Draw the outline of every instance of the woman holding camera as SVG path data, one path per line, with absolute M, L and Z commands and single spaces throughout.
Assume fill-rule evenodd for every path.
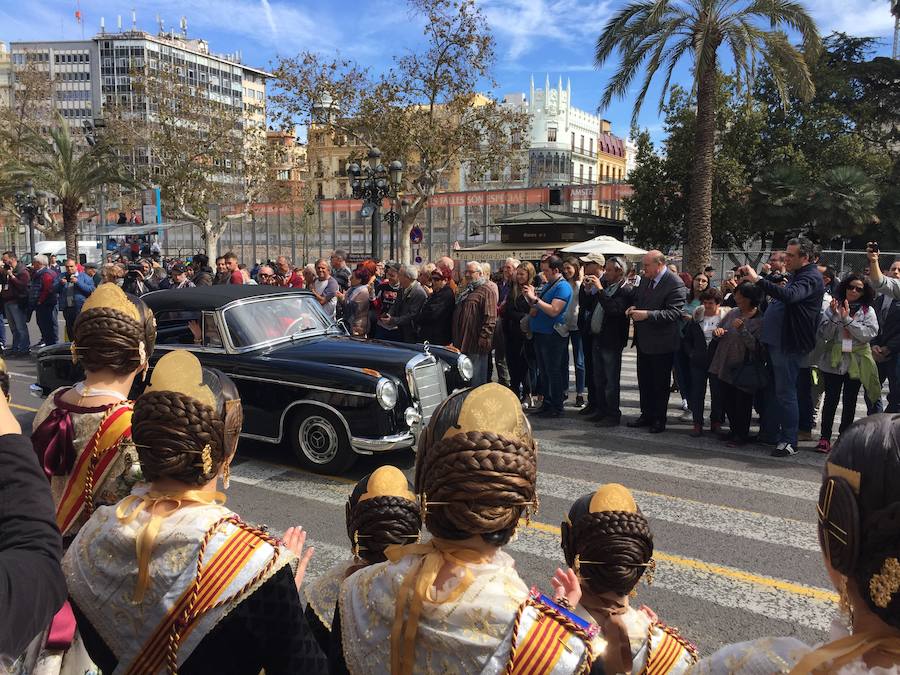
M 872 304 L 875 292 L 868 280 L 857 274 L 850 274 L 841 281 L 835 297 L 822 314 L 818 331 L 819 369 L 824 378 L 825 396 L 821 422 L 820 439 L 815 450 L 824 453 L 830 452 L 832 428 L 838 402 L 842 398 L 842 414 L 839 430 L 841 434 L 854 421 L 860 387 L 864 386 L 871 400 L 876 400 L 880 396 L 881 384 L 869 342 L 878 334 L 878 321 Z

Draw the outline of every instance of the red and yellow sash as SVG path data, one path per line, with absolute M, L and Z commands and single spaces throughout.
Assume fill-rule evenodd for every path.
M 695 663 L 699 655 L 696 648 L 689 642 L 680 636 L 676 630 L 661 623 L 654 625 L 662 631 L 662 637 L 657 645 L 652 646 L 652 638 L 648 638 L 648 649 L 652 649 L 645 668 L 641 671 L 641 675 L 667 675 L 681 660 L 682 652 L 687 650 Z
M 56 517 L 60 532 L 64 535 L 86 508 L 89 516 L 93 509 L 93 494 L 94 486 L 106 479 L 106 474 L 116 458 L 118 447 L 123 438 L 131 438 L 132 405 L 130 401 L 111 408 L 102 420 L 97 430 L 87 444 L 84 450 L 77 459 L 67 480 L 63 495 L 57 507 Z
M 532 588 L 530 597 L 520 609 L 513 626 L 513 635 L 509 660 L 505 671 L 506 675 L 540 675 L 553 672 L 562 657 L 575 652 L 573 640 L 580 641 L 584 652 L 578 657 L 577 672 L 582 673 L 589 672 L 593 658 L 591 643 L 597 627 L 589 626 L 585 629 L 583 621 L 552 602 Z M 535 608 L 537 617 L 520 640 L 518 636 L 520 623 L 527 608 Z M 571 672 L 571 668 L 567 666 L 566 671 Z
M 221 595 L 251 559 L 258 548 L 267 543 L 257 533 L 239 526 L 227 539 L 203 568 L 197 580 L 184 591 L 142 647 L 137 657 L 127 670 L 125 675 L 145 675 L 159 672 L 170 653 L 170 640 L 174 640 L 176 647 L 189 635 L 201 617 L 217 603 Z

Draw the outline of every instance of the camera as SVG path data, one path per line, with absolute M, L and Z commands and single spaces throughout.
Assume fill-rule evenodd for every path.
M 879 245 L 877 241 L 871 241 L 867 243 L 867 250 L 871 252 L 877 253 L 880 252 Z

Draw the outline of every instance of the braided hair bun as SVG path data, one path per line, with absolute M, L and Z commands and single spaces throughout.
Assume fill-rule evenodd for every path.
M 418 537 L 422 523 L 420 510 L 406 478 L 400 470 L 392 466 L 383 466 L 357 483 L 346 504 L 346 518 L 347 532 L 356 555 L 367 563 L 384 562 L 386 558 L 384 551 L 389 545 L 414 543 Z
M 420 441 L 416 465 L 415 489 L 424 503 L 426 527 L 437 537 L 455 540 L 481 535 L 485 541 L 498 546 L 506 545 L 524 513 L 536 510 L 536 448 L 529 423 L 522 413 L 520 402 L 510 390 L 494 382 L 460 392 L 445 400 L 434 413 Z
M 156 325 L 152 312 L 139 298 L 125 294 L 116 284 L 105 283 L 101 285 L 89 296 L 77 318 L 74 327 L 73 357 L 89 372 L 107 369 L 121 375 L 132 373 L 144 366 L 155 345 Z
M 218 475 L 223 464 L 235 452 L 242 420 L 242 412 L 239 395 L 233 381 L 218 370 L 202 368 L 195 355 L 185 351 L 172 351 L 156 364 L 148 389 L 135 402 L 132 423 L 132 432 L 144 476 L 149 482 L 167 477 L 191 485 L 204 485 Z
M 561 524 L 561 545 L 567 564 L 576 568 L 582 581 L 595 593 L 613 592 L 619 595 L 626 595 L 631 592 L 650 565 L 654 549 L 652 535 L 648 523 L 627 488 L 618 484 L 609 484 L 601 487 L 593 494 L 583 496 L 572 505 L 566 521 Z
M 835 570 L 852 579 L 868 607 L 887 624 L 900 628 L 900 415 L 877 414 L 859 420 L 843 433 L 829 455 L 819 499 L 819 536 L 826 558 Z

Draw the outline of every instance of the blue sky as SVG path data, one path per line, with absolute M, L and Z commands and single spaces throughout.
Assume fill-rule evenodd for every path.
M 376 72 L 389 65 L 391 56 L 413 48 L 423 39 L 420 25 L 410 17 L 404 0 L 373 0 L 346 2 L 331 0 L 79 0 L 0 0 L 0 40 L 51 39 L 80 39 L 82 30 L 73 17 L 78 4 L 84 17 L 84 33 L 87 37 L 98 31 L 101 16 L 105 18 L 107 30 L 115 30 L 119 14 L 126 28 L 130 26 L 130 9 L 135 8 L 139 28 L 154 33 L 158 14 L 168 28 L 177 26 L 181 16 L 187 16 L 189 35 L 206 38 L 214 52 L 242 51 L 245 62 L 265 68 L 280 55 L 292 55 L 305 49 L 352 58 Z M 626 0 L 479 0 L 497 39 L 496 94 L 527 92 L 532 73 L 539 88 L 548 72 L 554 87 L 560 75 L 571 80 L 575 105 L 595 112 L 612 66 L 599 71 L 593 67 L 592 47 L 607 18 Z M 883 38 L 881 54 L 889 55 L 893 24 L 888 0 L 804 0 L 824 35 L 833 30 Z M 633 97 L 614 103 L 603 115 L 612 121 L 614 132 L 624 135 L 628 130 Z M 661 127 L 656 105 L 658 95 L 652 89 L 638 121 L 656 135 Z M 689 83 L 687 64 L 683 65 L 676 81 Z

